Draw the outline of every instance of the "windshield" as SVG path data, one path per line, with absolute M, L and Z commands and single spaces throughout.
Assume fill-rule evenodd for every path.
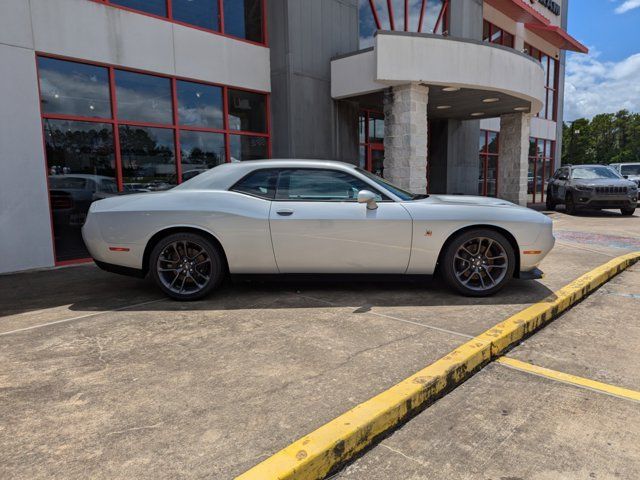
M 392 184 L 384 179 L 373 174 L 367 171 L 357 167 L 357 171 L 392 193 L 404 201 L 415 200 L 428 197 L 427 195 L 413 194 Z
M 612 169 L 608 167 L 600 166 L 602 167 L 584 167 L 574 168 L 572 174 L 572 179 L 619 179 L 620 175 Z
M 622 175 L 636 176 L 640 176 L 640 164 L 632 164 L 628 165 L 625 165 L 621 166 L 621 171 Z

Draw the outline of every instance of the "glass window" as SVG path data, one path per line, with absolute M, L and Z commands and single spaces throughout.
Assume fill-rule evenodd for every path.
M 360 168 L 364 169 L 367 167 L 366 162 L 366 146 L 360 144 L 359 149 L 359 153 L 358 164 Z
M 615 179 L 620 178 L 619 174 L 610 168 L 602 166 L 603 167 L 581 167 L 572 169 L 572 179 Z
M 231 190 L 267 199 L 275 199 L 276 187 L 279 170 L 269 169 L 254 172 L 238 182 Z
M 123 176 L 123 180 L 126 190 L 136 190 L 145 191 L 164 190 L 169 188 L 175 184 L 176 172 L 174 138 L 174 131 L 170 129 L 130 126 L 120 126 L 119 131 Z
M 179 124 L 186 126 L 198 126 L 219 129 L 223 129 L 223 110 L 222 87 L 212 86 L 180 80 L 176 82 L 177 88 Z
M 219 21 L 218 0 L 172 0 L 172 14 L 174 19 L 181 22 L 211 30 L 219 30 Z
M 181 160 L 182 170 L 182 180 L 185 181 L 208 169 L 212 168 L 226 161 L 224 134 L 218 133 L 189 131 L 181 130 L 180 135 Z
M 372 190 L 369 185 L 348 173 L 332 170 L 297 169 L 299 170 L 284 170 L 280 175 L 278 186 L 277 199 L 286 200 L 315 201 L 357 201 L 358 192 L 362 190 Z M 382 200 L 381 196 L 377 194 L 377 200 Z
M 242 135 L 230 135 L 230 157 L 232 162 L 264 159 L 268 157 L 267 138 L 254 136 Z
M 125 120 L 154 123 L 173 124 L 172 113 L 172 105 L 171 82 L 168 78 L 119 70 L 115 70 L 117 108 L 117 114 L 120 120 Z
M 376 143 L 384 143 L 384 116 L 380 114 L 370 113 L 369 120 L 369 142 Z
M 38 66 L 42 111 L 49 114 L 62 114 L 88 117 L 111 118 L 111 113 L 108 68 L 43 57 L 38 57 Z
M 266 132 L 266 98 L 264 94 L 250 92 L 238 90 L 230 89 L 228 91 L 229 128 L 235 130 L 258 132 Z
M 167 4 L 166 0 L 110 0 L 109 3 L 126 7 L 136 10 L 160 16 L 165 17 L 167 16 Z
M 498 154 L 498 133 L 496 132 L 488 132 L 488 153 L 491 154 Z
M 93 201 L 113 195 L 117 191 L 113 131 L 111 124 L 45 119 L 44 125 L 49 191 L 53 225 L 56 261 L 65 261 L 89 257 L 80 233 L 89 208 Z
M 257 42 L 263 42 L 263 29 L 262 0 L 224 0 L 224 29 L 227 34 Z

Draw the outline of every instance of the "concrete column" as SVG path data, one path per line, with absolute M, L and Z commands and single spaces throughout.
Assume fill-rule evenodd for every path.
M 516 113 L 501 116 L 499 143 L 499 177 L 498 196 L 504 199 L 526 207 L 527 201 L 528 157 L 531 115 L 527 113 Z
M 426 192 L 427 181 L 426 177 L 427 169 L 428 136 L 427 127 L 427 110 L 429 87 L 417 84 L 409 84 L 390 88 L 385 92 L 384 99 L 385 128 L 384 145 L 385 149 L 384 172 L 385 178 L 391 182 L 414 193 L 422 194 Z

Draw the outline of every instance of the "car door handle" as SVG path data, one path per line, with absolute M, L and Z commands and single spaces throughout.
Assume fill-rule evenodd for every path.
M 293 210 L 289 209 L 281 209 L 283 210 L 278 210 L 276 213 L 281 216 L 290 216 L 294 213 Z

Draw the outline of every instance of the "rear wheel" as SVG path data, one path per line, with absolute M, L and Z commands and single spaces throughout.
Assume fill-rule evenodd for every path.
M 502 289 L 507 282 L 513 277 L 515 266 L 515 253 L 509 241 L 501 234 L 492 230 L 478 229 L 468 231 L 458 236 L 448 245 L 444 255 L 442 268 L 444 277 L 448 284 L 454 289 L 467 296 L 481 297 L 491 295 Z
M 556 206 L 556 204 L 551 194 L 550 188 L 547 192 L 546 199 L 546 209 L 551 211 L 555 210 Z
M 634 215 L 636 209 L 634 208 L 622 208 L 621 211 L 622 215 L 626 216 L 630 216 Z
M 224 275 L 222 255 L 214 244 L 204 236 L 190 233 L 176 233 L 168 236 L 160 240 L 151 253 L 149 265 L 154 281 L 163 292 L 174 299 L 186 301 L 199 299 L 205 296 L 218 286 Z

